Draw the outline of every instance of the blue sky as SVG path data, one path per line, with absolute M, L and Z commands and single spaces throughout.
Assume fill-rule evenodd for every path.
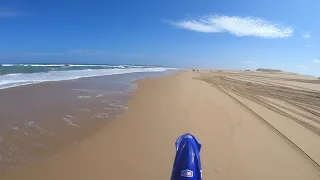
M 93 63 L 116 64 L 141 64 L 224 69 L 236 69 L 277 68 L 300 73 L 320 76 L 320 26 L 319 22 L 320 12 L 320 1 L 316 0 L 303 1 L 281 0 L 266 0 L 262 1 L 254 0 L 222 0 L 218 1 L 206 0 L 168 0 L 156 1 L 150 0 L 122 1 L 92 0 L 88 1 L 76 0 L 57 0 L 53 1 L 35 0 L 1 0 L 0 5 L 0 63 Z

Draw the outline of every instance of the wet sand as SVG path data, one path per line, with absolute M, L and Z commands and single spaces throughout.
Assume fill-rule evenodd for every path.
M 190 72 L 180 72 L 163 77 L 146 79 L 139 82 L 139 89 L 133 92 L 133 97 L 127 103 L 128 110 L 119 117 L 110 122 L 101 130 L 82 142 L 83 146 L 68 148 L 59 154 L 11 171 L 0 173 L 0 179 L 7 180 L 15 179 L 20 180 L 38 180 L 42 179 L 53 180 L 60 179 L 64 180 L 111 179 L 134 179 L 157 180 L 170 178 L 175 151 L 174 143 L 177 137 L 184 133 L 189 132 L 198 137 L 202 144 L 203 179 L 238 179 L 242 180 L 255 179 L 288 179 L 292 180 L 311 179 L 320 179 L 317 158 L 313 153 L 320 149 L 318 144 L 306 147 L 300 142 L 304 142 L 320 140 L 314 132 L 308 133 L 310 130 L 293 121 L 281 121 L 285 124 L 273 124 L 273 128 L 264 120 L 284 118 L 282 114 L 272 114 L 273 111 L 254 101 L 244 102 L 243 97 L 224 86 L 222 87 L 214 81 L 208 81 L 218 75 L 227 76 L 221 72 L 204 72 L 198 73 Z M 291 131 L 284 132 L 287 122 L 290 128 L 294 126 Z M 291 133 L 304 131 L 305 133 L 295 136 Z M 230 84 L 235 81 L 226 81 Z M 262 120 L 260 114 L 264 116 Z
M 0 174 L 3 170 L 16 168 L 24 164 L 28 164 L 32 161 L 37 161 L 52 154 L 56 154 L 70 146 L 82 146 L 82 140 L 90 136 L 101 129 L 110 121 L 119 115 L 126 109 L 125 102 L 132 95 L 129 93 L 137 87 L 133 80 L 160 75 L 162 73 L 132 73 L 128 74 L 85 78 L 68 81 L 52 82 L 23 86 L 0 90 Z

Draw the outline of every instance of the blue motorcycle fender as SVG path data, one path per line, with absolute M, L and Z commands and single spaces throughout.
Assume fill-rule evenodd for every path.
M 176 154 L 172 173 L 171 180 L 202 180 L 202 171 L 200 155 L 201 145 L 198 139 L 191 134 L 189 133 L 188 133 L 183 135 L 178 138 L 175 144 L 176 146 Z

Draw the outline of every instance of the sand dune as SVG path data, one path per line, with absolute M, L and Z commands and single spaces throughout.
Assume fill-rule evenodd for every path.
M 273 74 L 272 77 L 284 83 L 283 87 L 278 84 L 266 83 L 263 79 L 270 79 L 268 73 L 209 71 L 197 72 L 180 72 L 164 77 L 142 80 L 139 84 L 139 88 L 133 93 L 133 97 L 127 104 L 128 110 L 118 118 L 110 122 L 100 131 L 90 138 L 83 142 L 83 146 L 71 148 L 57 155 L 15 170 L 10 171 L 0 174 L 0 180 L 43 180 L 84 180 L 91 179 L 95 180 L 114 179 L 124 180 L 128 179 L 151 180 L 161 180 L 170 178 L 175 152 L 174 144 L 177 137 L 184 133 L 189 132 L 198 137 L 202 144 L 203 179 L 236 179 L 240 180 L 261 179 L 288 179 L 292 180 L 311 179 L 319 179 L 320 148 L 319 127 L 319 92 L 315 89 L 305 90 L 309 87 L 293 88 L 291 83 L 286 85 L 285 81 L 293 81 L 294 75 L 290 76 L 290 80 L 284 80 Z M 311 79 L 313 84 L 318 81 Z

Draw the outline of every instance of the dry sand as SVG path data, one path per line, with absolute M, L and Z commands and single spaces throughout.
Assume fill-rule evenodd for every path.
M 157 180 L 170 179 L 171 171 L 175 153 L 174 143 L 177 137 L 184 133 L 189 132 L 198 137 L 202 144 L 203 179 L 236 179 L 240 180 L 261 179 L 288 179 L 292 180 L 311 179 L 320 179 L 319 172 L 319 165 L 320 139 L 318 133 L 317 125 L 319 118 L 317 112 L 319 97 L 315 90 L 306 92 L 298 89 L 288 89 L 284 92 L 280 91 L 284 87 L 255 86 L 258 84 L 247 84 L 231 77 L 234 73 L 220 72 L 181 72 L 159 78 L 142 80 L 139 84 L 139 89 L 134 92 L 133 97 L 127 104 L 129 108 L 122 116 L 110 122 L 100 131 L 90 138 L 83 142 L 84 146 L 70 148 L 57 156 L 51 157 L 19 169 L 0 174 L 0 180 L 85 180 L 89 179 L 96 180 L 125 180 L 129 179 L 146 180 Z M 285 100 L 289 101 L 294 108 L 281 104 Z M 286 108 L 285 113 L 279 113 L 279 105 Z M 249 72 L 250 76 L 260 77 L 262 73 L 256 74 Z M 237 73 L 237 76 L 247 76 L 249 73 Z M 301 97 L 295 98 L 285 94 L 291 94 Z M 273 96 L 276 91 L 278 96 Z M 295 112 L 301 112 L 298 116 Z M 274 101 L 269 96 L 274 97 Z

